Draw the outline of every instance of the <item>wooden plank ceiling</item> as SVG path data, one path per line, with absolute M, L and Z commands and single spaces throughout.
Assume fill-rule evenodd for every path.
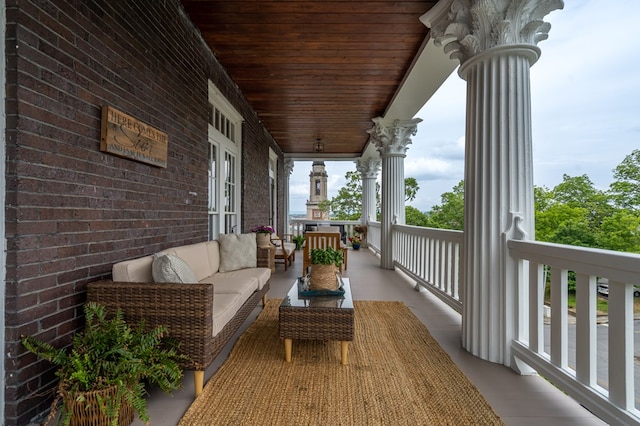
M 367 0 L 335 1 L 231 0 L 182 0 L 184 8 L 216 56 L 246 97 L 283 151 L 291 155 L 313 153 L 313 142 L 320 138 L 327 156 L 334 154 L 358 156 L 366 145 L 372 118 L 382 116 L 427 35 L 427 29 L 418 19 L 438 1 Z

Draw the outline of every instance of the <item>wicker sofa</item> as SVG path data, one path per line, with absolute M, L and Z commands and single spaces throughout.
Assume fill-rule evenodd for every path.
M 218 240 L 166 249 L 152 256 L 147 256 L 114 264 L 112 271 L 113 279 L 89 283 L 87 300 L 104 304 L 109 310 L 122 309 L 127 321 L 136 322 L 144 320 L 148 326 L 164 325 L 168 327 L 170 336 L 179 342 L 181 352 L 189 358 L 183 365 L 186 370 L 194 370 L 194 384 L 196 397 L 202 392 L 204 381 L 204 371 L 211 363 L 262 299 L 263 306 L 270 286 L 270 250 L 254 247 L 255 258 L 253 266 L 230 271 L 221 268 L 221 249 Z M 196 282 L 186 283 L 176 283 L 154 282 L 154 259 L 163 255 L 167 257 L 176 256 L 183 260 L 193 272 Z M 247 256 L 246 250 L 233 255 L 239 259 Z

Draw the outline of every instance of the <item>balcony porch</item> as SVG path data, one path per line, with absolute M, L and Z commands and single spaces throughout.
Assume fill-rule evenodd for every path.
M 461 317 L 455 310 L 428 291 L 423 290 L 419 292 L 414 289 L 415 282 L 400 272 L 380 268 L 380 258 L 371 251 L 362 249 L 358 251 L 350 250 L 348 268 L 344 275 L 350 277 L 354 299 L 363 300 L 392 300 L 403 301 L 425 325 L 430 332 L 463 372 L 479 390 L 483 396 L 507 425 L 599 425 L 605 423 L 541 377 L 533 375 L 523 376 L 502 365 L 484 361 L 470 354 L 461 347 Z M 149 407 L 152 424 L 172 425 L 177 423 L 192 402 L 193 394 L 192 374 L 186 373 L 183 383 L 183 388 L 170 397 L 157 390 L 151 390 Z M 269 298 L 281 298 L 285 296 L 295 278 L 301 274 L 302 262 L 298 258 L 287 271 L 280 265 L 272 276 Z M 206 372 L 206 381 L 224 361 L 233 345 L 231 343 Z M 238 332 L 238 336 L 246 329 L 259 313 L 259 307 Z M 137 420 L 134 425 L 143 424 Z

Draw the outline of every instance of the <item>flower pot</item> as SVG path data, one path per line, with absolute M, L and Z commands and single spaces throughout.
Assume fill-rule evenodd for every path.
M 257 232 L 256 237 L 257 246 L 261 248 L 267 248 L 271 247 L 271 234 L 265 233 L 258 233 Z
M 115 397 L 117 390 L 116 385 L 102 390 L 84 392 L 77 394 L 71 394 L 61 389 L 60 394 L 71 416 L 70 421 L 70 426 L 108 426 L 112 423 L 102 408 L 102 406 Z M 133 407 L 124 401 L 122 401 L 118 415 L 118 425 L 129 425 L 133 422 L 134 416 L 134 412 Z M 78 399 L 84 400 L 81 403 Z
M 352 247 L 354 250 L 359 250 L 361 245 L 360 243 L 354 243 L 353 242 Z
M 311 290 L 337 290 L 338 286 L 336 275 L 337 270 L 335 265 L 312 264 L 310 273 L 309 288 Z

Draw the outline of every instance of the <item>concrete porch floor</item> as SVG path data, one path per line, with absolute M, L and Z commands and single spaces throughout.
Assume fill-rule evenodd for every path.
M 418 292 L 413 289 L 413 283 L 397 272 L 380 269 L 378 257 L 367 250 L 354 251 L 350 249 L 348 256 L 348 270 L 343 273 L 350 279 L 354 300 L 392 300 L 403 301 L 421 321 L 507 425 L 522 426 L 543 424 L 547 426 L 574 425 L 603 425 L 603 422 L 545 380 L 537 376 L 520 376 L 507 367 L 481 360 L 465 351 L 461 346 L 461 318 L 458 314 L 426 290 Z M 152 426 L 176 425 L 193 400 L 193 373 L 187 370 L 183 382 L 183 388 L 169 396 L 156 389 L 151 389 L 148 406 Z M 272 277 L 269 298 L 284 298 L 297 276 L 301 275 L 302 260 L 299 252 L 298 258 L 285 273 L 283 264 L 278 264 Z M 253 321 L 261 310 L 261 305 L 244 324 L 232 341 L 206 372 L 205 381 L 209 379 L 226 358 L 237 338 Z M 143 425 L 139 420 L 134 420 L 134 426 Z

